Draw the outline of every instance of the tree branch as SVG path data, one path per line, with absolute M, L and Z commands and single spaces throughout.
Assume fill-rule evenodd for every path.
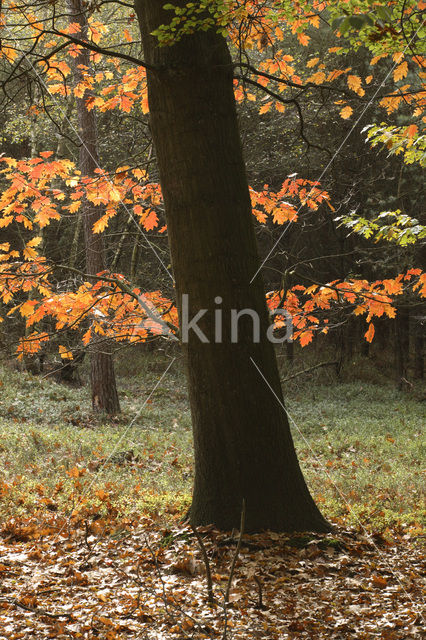
M 286 382 L 301 375 L 309 372 L 321 367 L 325 366 L 329 366 L 333 365 L 337 366 L 339 364 L 338 361 L 325 361 L 327 362 L 322 362 L 315 365 L 306 369 L 300 371 L 294 374 L 283 379 L 282 382 Z
M 104 55 L 119 58 L 153 71 L 157 69 L 158 67 L 149 64 L 144 61 L 127 54 L 118 52 L 109 48 L 104 48 L 90 42 L 84 41 L 62 32 L 55 29 L 42 32 L 66 38 L 70 42 L 94 52 Z

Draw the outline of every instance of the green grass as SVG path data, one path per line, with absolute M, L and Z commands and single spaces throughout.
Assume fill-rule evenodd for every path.
M 190 418 L 180 372 L 177 368 L 160 381 L 158 362 L 148 358 L 141 364 L 138 360 L 138 373 L 119 378 L 120 397 L 123 413 L 110 422 L 89 412 L 90 400 L 87 388 L 72 388 L 26 373 L 13 372 L 3 368 L 0 372 L 2 397 L 0 403 L 0 477 L 3 483 L 3 497 L 0 503 L 0 512 L 3 516 L 28 513 L 44 507 L 69 512 L 77 505 L 81 509 L 97 509 L 108 504 L 123 513 L 170 508 L 175 504 L 188 504 L 192 470 Z M 104 463 L 111 453 L 122 454 L 125 459 Z M 119 373 L 132 362 L 127 358 L 119 368 Z M 99 499 L 96 492 L 106 492 L 109 500 Z M 155 393 L 149 396 L 156 384 Z
M 167 376 L 161 377 L 171 359 L 165 355 L 145 353 L 126 351 L 117 366 L 122 412 L 119 418 L 109 421 L 90 413 L 88 388 L 73 388 L 4 367 L 0 371 L 0 516 L 6 518 L 50 511 L 88 515 L 100 512 L 120 517 L 143 513 L 184 513 L 190 501 L 193 466 L 189 409 L 180 359 L 176 361 Z M 415 396 L 396 392 L 392 385 L 372 382 L 373 372 L 354 382 L 336 380 L 334 372 L 318 372 L 297 378 L 286 385 L 286 401 L 299 458 L 311 490 L 326 515 L 336 521 L 376 530 L 403 523 L 416 525 L 421 519 L 423 441 L 421 432 L 426 406 Z M 111 452 L 124 454 L 104 464 Z
M 330 517 L 345 516 L 345 520 L 352 524 L 364 523 L 377 527 L 389 525 L 396 521 L 411 522 L 422 517 L 422 462 L 424 458 L 424 441 L 422 437 L 425 409 L 424 402 L 396 393 L 393 387 L 359 382 L 314 387 L 289 397 L 287 403 L 289 412 L 293 419 L 292 428 L 304 472 L 317 501 L 324 504 L 324 510 Z

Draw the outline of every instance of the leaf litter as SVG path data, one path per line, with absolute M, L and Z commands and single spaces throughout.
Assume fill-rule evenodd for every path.
M 402 524 L 384 533 L 368 534 L 338 526 L 329 535 L 264 533 L 243 536 L 239 549 L 238 532 L 222 533 L 210 527 L 198 528 L 196 537 L 190 527 L 156 516 L 130 520 L 63 520 L 59 514 L 49 514 L 43 518 L 12 518 L 3 525 L 0 541 L 0 640 L 57 638 L 162 640 L 167 639 L 282 640 L 291 638 L 413 640 L 423 637 L 422 598 L 424 594 L 424 557 L 417 531 L 414 536 Z M 209 599 L 206 571 L 211 574 L 213 594 Z

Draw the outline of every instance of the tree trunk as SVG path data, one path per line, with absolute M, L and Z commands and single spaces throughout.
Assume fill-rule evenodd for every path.
M 156 39 L 148 34 L 170 20 L 171 12 L 162 11 L 162 0 L 136 0 L 146 62 L 157 67 L 148 73 L 150 117 L 165 205 L 181 326 L 183 318 L 182 296 L 187 293 L 189 320 L 202 309 L 209 310 L 197 324 L 210 342 L 203 342 L 190 329 L 185 348 L 194 440 L 195 478 L 190 518 L 193 525 L 214 524 L 223 530 L 239 526 L 243 499 L 246 504 L 245 530 L 327 530 L 328 526 L 311 497 L 298 464 L 286 415 L 282 406 L 282 394 L 273 346 L 266 338 L 268 318 L 263 287 L 259 275 L 250 283 L 259 266 L 247 183 L 236 117 L 231 59 L 224 38 L 212 31 L 198 31 L 170 47 L 158 47 Z M 230 309 L 257 311 L 261 327 L 259 344 L 253 340 L 252 319 L 247 316 L 240 322 L 238 343 L 231 342 Z M 222 342 L 215 343 L 215 309 L 221 309 L 223 316 Z
M 124 244 L 128 235 L 130 227 L 133 221 L 133 214 L 129 212 L 128 218 L 124 227 L 122 230 L 119 242 L 118 242 L 116 250 L 115 250 L 113 258 L 111 262 L 111 271 L 115 272 L 123 250 Z
M 407 376 L 407 369 L 409 361 L 409 323 L 410 319 L 408 306 L 398 306 L 395 321 L 395 342 L 394 346 L 395 360 L 395 382 L 398 389 L 402 389 Z
M 287 342 L 286 343 L 286 351 L 287 359 L 290 365 L 294 365 L 294 342 L 295 341 L 291 340 Z
M 414 352 L 414 377 L 417 379 L 424 379 L 424 335 L 425 329 L 424 322 L 424 318 L 420 317 L 416 317 L 415 320 Z
M 92 405 L 94 410 L 115 414 L 120 412 L 120 408 L 115 378 L 112 355 L 108 349 L 108 344 L 95 339 L 91 345 L 91 381 Z M 95 170 L 99 165 L 96 122 L 94 110 L 90 111 L 86 108 L 87 92 L 83 98 L 76 98 L 76 104 L 80 136 L 79 167 L 83 176 L 92 176 L 96 177 Z M 82 204 L 81 213 L 83 220 L 86 262 L 86 273 L 94 276 L 105 269 L 104 252 L 104 246 L 102 234 L 93 234 L 93 225 L 103 214 L 102 208 L 85 199 Z M 77 22 L 82 26 L 79 36 L 82 40 L 86 40 L 88 26 L 85 8 L 81 0 L 67 0 L 71 22 Z M 74 60 L 73 71 L 76 84 L 83 79 L 85 71 L 90 69 L 90 55 L 88 50 L 82 48 Z

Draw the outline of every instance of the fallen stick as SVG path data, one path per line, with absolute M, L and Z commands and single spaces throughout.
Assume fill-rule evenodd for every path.
M 339 363 L 336 361 L 329 361 L 325 362 L 319 363 L 296 373 L 283 379 L 282 382 L 286 382 L 305 373 L 307 373 L 321 367 L 325 366 L 329 366 L 333 365 L 337 366 Z
M 51 613 L 43 609 L 36 607 L 32 607 L 28 605 L 23 604 L 18 600 L 14 598 L 0 598 L 0 602 L 5 602 L 16 606 L 26 611 L 40 615 L 49 617 L 54 618 L 59 618 L 64 617 L 69 619 L 73 619 L 72 614 L 66 613 Z

